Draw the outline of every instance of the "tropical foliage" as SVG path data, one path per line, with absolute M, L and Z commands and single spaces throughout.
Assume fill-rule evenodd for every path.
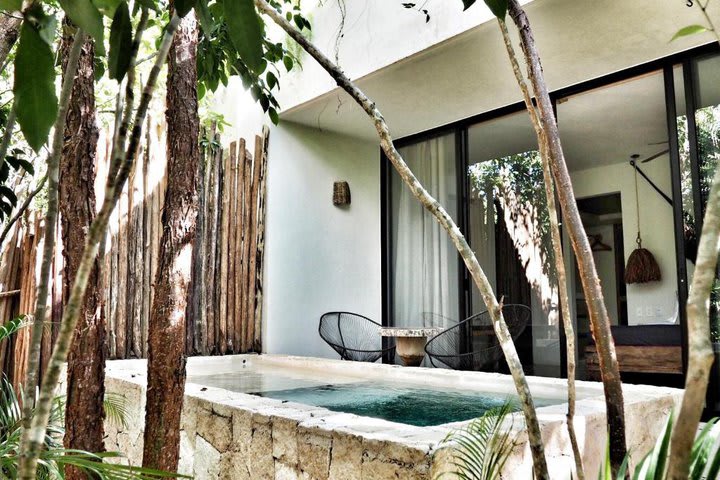
M 480 417 L 473 420 L 465 427 L 449 434 L 443 442 L 450 450 L 454 471 L 446 472 L 456 476 L 463 480 L 491 480 L 499 478 L 502 471 L 515 445 L 515 437 L 512 431 L 512 426 L 510 414 L 516 409 L 512 403 L 507 402 L 500 407 L 490 409 Z
M 65 467 L 73 466 L 102 480 L 141 480 L 166 477 L 176 477 L 179 475 L 134 467 L 112 462 L 123 458 L 119 453 L 111 452 L 93 453 L 76 450 L 65 449 L 62 445 L 65 404 L 64 397 L 60 396 L 55 398 L 39 464 L 37 479 L 65 479 Z M 18 458 L 22 429 L 22 406 L 24 398 L 18 396 L 12 384 L 3 376 L 0 380 L 0 472 L 3 478 L 16 478 L 18 474 Z M 104 407 L 109 420 L 119 425 L 126 426 L 128 413 L 123 396 L 111 394 L 104 399 Z M 25 317 L 18 317 L 0 327 L 0 341 L 5 340 L 18 331 L 30 324 Z
M 691 451 L 689 479 L 694 480 L 717 479 L 720 475 L 720 423 L 718 418 L 714 418 L 706 424 L 696 438 Z M 630 477 L 634 480 L 664 480 L 666 477 L 669 458 L 668 459 L 673 426 L 674 415 L 671 414 L 654 446 L 638 463 L 634 468 Z M 598 477 L 599 480 L 620 480 L 625 479 L 628 472 L 629 459 L 626 460 L 622 467 L 614 477 L 611 472 L 609 459 L 606 458 Z

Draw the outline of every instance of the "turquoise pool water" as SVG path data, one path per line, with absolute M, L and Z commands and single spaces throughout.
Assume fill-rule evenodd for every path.
M 480 416 L 491 408 L 501 406 L 508 398 L 500 396 L 490 396 L 477 393 L 464 393 L 457 391 L 441 391 L 417 387 L 402 387 L 387 385 L 378 385 L 374 383 L 353 383 L 349 384 L 327 385 L 266 392 L 252 392 L 255 395 L 322 407 L 335 411 L 388 420 L 394 422 L 418 426 L 431 426 L 471 419 Z
M 187 379 L 194 383 L 270 398 L 326 408 L 333 411 L 348 413 L 416 426 L 432 426 L 467 420 L 480 416 L 488 410 L 502 405 L 506 402 L 516 403 L 517 399 L 514 395 L 467 390 L 445 389 L 399 382 L 342 380 L 336 382 L 288 374 L 284 375 L 274 372 L 260 372 L 248 369 L 228 374 L 195 376 Z M 536 406 L 551 405 L 562 401 L 535 398 Z

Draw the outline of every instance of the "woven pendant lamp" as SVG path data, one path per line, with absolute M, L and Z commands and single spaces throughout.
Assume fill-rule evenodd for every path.
M 637 246 L 635 250 L 631 253 L 628 259 L 625 271 L 625 280 L 626 284 L 636 284 L 647 283 L 662 280 L 660 268 L 653 254 L 648 250 L 642 247 L 642 240 L 640 230 L 640 213 L 638 189 L 637 174 L 637 169 L 632 161 L 631 163 L 635 171 L 635 190 L 636 202 L 637 224 L 638 228 L 636 240 Z

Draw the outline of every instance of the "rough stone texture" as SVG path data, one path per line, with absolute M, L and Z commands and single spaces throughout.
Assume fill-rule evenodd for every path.
M 200 436 L 196 437 L 196 445 L 194 457 L 194 462 L 193 473 L 195 480 L 217 480 L 220 476 L 220 467 L 221 453 L 210 443 Z
M 272 427 L 267 417 L 254 415 L 252 420 L 252 438 L 249 446 L 247 460 L 251 478 L 261 480 L 271 480 L 275 478 L 274 466 L 275 462 L 272 456 Z
M 441 442 L 452 428 L 461 427 L 463 423 L 433 427 L 415 427 L 303 405 L 197 385 L 191 382 L 187 384 L 181 420 L 180 451 L 180 472 L 190 474 L 199 480 L 333 480 L 430 479 L 453 469 L 451 453 Z M 366 379 L 378 375 L 384 379 L 424 381 L 429 384 L 444 382 L 452 388 L 491 388 L 510 380 L 500 375 L 423 369 L 401 369 L 392 366 L 273 356 L 236 356 L 189 359 L 188 368 L 220 373 L 234 371 L 238 359 L 261 362 L 282 362 L 317 368 L 327 375 L 361 369 Z M 127 425 L 116 425 L 110 419 L 106 423 L 106 449 L 127 455 L 121 461 L 139 464 L 142 458 L 145 399 L 145 363 L 139 359 L 108 362 L 106 391 L 125 396 L 128 413 Z M 671 408 L 679 403 L 680 390 L 625 385 L 628 446 L 633 452 L 645 452 L 652 446 Z M 605 407 L 600 383 L 578 382 L 579 400 L 577 404 L 576 428 L 588 478 L 595 478 L 604 454 L 606 439 Z M 565 424 L 566 403 L 538 409 L 551 479 L 571 480 L 574 465 Z M 520 414 L 507 426 L 515 431 L 517 443 L 501 479 L 531 479 L 531 457 Z M 564 387 L 564 380 L 532 378 L 531 388 L 542 393 Z
M 298 437 L 297 433 L 298 425 L 296 421 L 286 419 L 278 417 L 274 417 L 272 430 L 273 452 L 273 457 L 283 464 L 295 468 L 298 463 Z
M 329 478 L 333 480 L 361 480 L 361 472 L 363 453 L 362 438 L 335 431 L 332 437 L 332 448 L 330 464 Z
M 299 460 L 299 467 L 301 471 L 308 474 L 311 478 L 321 480 L 327 480 L 329 476 L 330 461 L 332 445 L 332 436 L 331 432 L 312 428 L 307 428 L 300 426 L 298 433 L 298 439 L 297 444 Z

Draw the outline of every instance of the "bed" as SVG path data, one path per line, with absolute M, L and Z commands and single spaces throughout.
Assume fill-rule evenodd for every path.
M 612 333 L 615 343 L 620 372 L 637 373 L 682 374 L 682 336 L 680 325 L 656 324 L 652 325 L 611 326 Z M 598 355 L 595 345 L 591 343 L 585 347 L 585 355 L 588 379 L 598 380 L 600 375 Z

